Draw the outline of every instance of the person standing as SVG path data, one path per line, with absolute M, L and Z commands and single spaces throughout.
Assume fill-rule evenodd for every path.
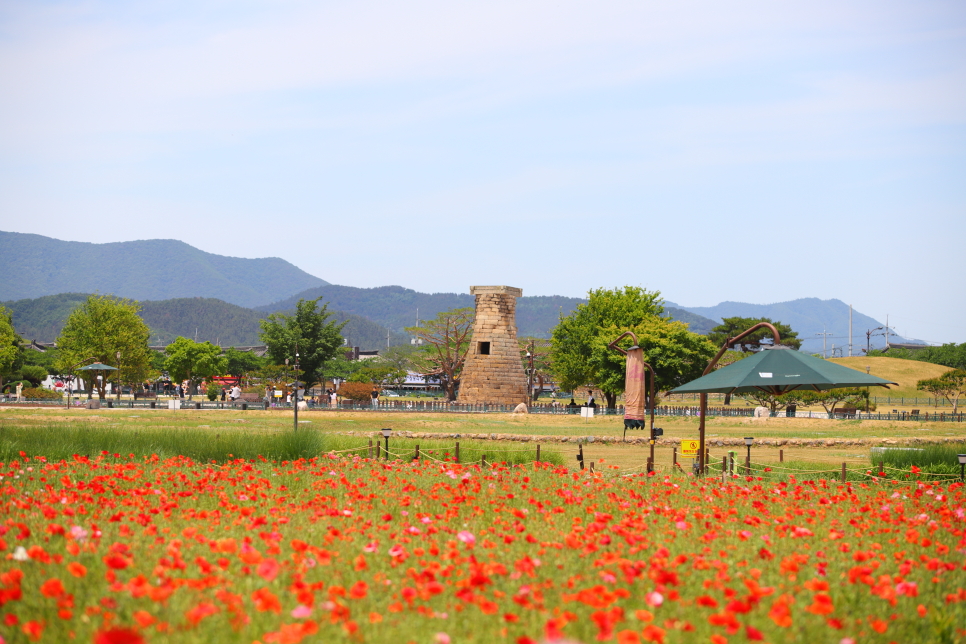
M 374 408 L 378 408 L 378 404 L 379 394 L 378 390 L 374 387 L 371 393 L 371 406 Z
M 330 407 L 334 409 L 338 409 L 338 395 L 334 387 L 330 392 L 329 396 L 330 402 Z
M 231 390 L 231 394 L 232 402 L 236 402 L 241 396 L 241 391 L 240 387 L 236 384 Z

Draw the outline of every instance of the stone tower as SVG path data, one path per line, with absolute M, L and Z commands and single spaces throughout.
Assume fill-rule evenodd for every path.
M 462 372 L 458 402 L 471 404 L 486 403 L 513 405 L 527 402 L 527 382 L 520 355 L 515 320 L 516 297 L 522 297 L 522 289 L 506 286 L 471 286 L 470 291 L 475 297 L 476 314 L 472 340 Z

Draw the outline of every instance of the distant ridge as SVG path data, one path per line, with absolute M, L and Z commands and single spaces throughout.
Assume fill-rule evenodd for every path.
M 803 341 L 801 350 L 811 353 L 821 353 L 823 349 L 823 338 L 820 334 L 826 332 L 830 333 L 825 344 L 826 350 L 831 358 L 833 345 L 838 350 L 835 354 L 848 356 L 849 330 L 849 305 L 837 299 L 801 298 L 794 300 L 770 304 L 755 304 L 727 301 L 708 307 L 686 307 L 676 304 L 672 305 L 711 319 L 718 323 L 724 317 L 765 317 L 785 323 L 795 330 Z M 866 345 L 866 330 L 885 326 L 882 322 L 853 309 L 853 355 L 862 355 Z M 869 343 L 872 348 L 885 348 L 885 335 L 872 335 Z M 890 341 L 921 343 L 921 341 L 909 340 L 896 335 L 890 335 Z
M 207 253 L 180 241 L 159 239 L 98 244 L 57 240 L 39 235 L 0 231 L 0 254 L 4 276 L 0 283 L 0 300 L 18 300 L 64 293 L 105 293 L 140 300 L 159 300 L 188 297 L 214 297 L 244 307 L 261 305 L 327 282 L 311 275 L 280 258 L 245 259 Z
M 270 313 L 257 311 L 212 298 L 178 298 L 158 301 L 141 301 L 142 317 L 151 329 L 150 344 L 164 345 L 181 336 L 226 346 L 243 346 L 260 344 L 258 322 Z M 55 341 L 70 313 L 87 299 L 88 294 L 70 293 L 0 303 L 12 311 L 14 326 L 24 339 L 45 342 Z M 408 342 L 408 338 L 388 331 L 385 327 L 363 317 L 330 309 L 337 322 L 348 321 L 342 333 L 351 344 L 365 350 L 385 349 L 388 337 L 392 345 Z
M 322 297 L 332 308 L 363 316 L 399 333 L 406 327 L 416 325 L 417 316 L 423 320 L 433 319 L 439 312 L 455 308 L 474 306 L 475 298 L 468 293 L 422 293 L 399 286 L 364 288 L 328 284 L 312 288 L 272 304 L 256 308 L 263 311 L 294 308 L 299 298 L 310 299 Z M 566 316 L 582 303 L 586 303 L 586 299 L 561 296 L 524 296 L 518 300 L 516 321 L 520 337 L 549 337 L 561 314 Z M 689 323 L 691 331 L 706 334 L 716 323 L 695 313 L 668 306 L 664 311 L 674 319 Z

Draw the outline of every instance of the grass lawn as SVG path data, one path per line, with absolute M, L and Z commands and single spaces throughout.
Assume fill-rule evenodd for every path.
M 508 433 L 527 437 L 551 436 L 588 439 L 601 437 L 618 438 L 623 434 L 622 418 L 600 416 L 587 420 L 574 416 L 527 415 L 309 411 L 300 413 L 299 431 L 330 437 L 329 442 L 346 431 L 369 436 L 385 426 L 393 429 L 392 450 L 412 450 L 419 442 L 423 451 L 456 443 L 450 435 L 431 442 L 433 434 L 459 434 L 464 460 L 477 459 L 489 449 L 491 459 L 505 441 L 475 440 Z M 77 426 L 126 429 L 148 433 L 195 429 L 209 432 L 214 441 L 234 435 L 283 435 L 293 430 L 293 416 L 290 411 L 178 410 L 61 410 L 4 408 L 0 415 L 0 438 L 5 427 Z M 863 439 L 872 442 L 933 437 L 966 439 L 966 423 L 834 420 L 814 419 L 764 419 L 720 417 L 707 419 L 707 439 L 712 461 L 716 463 L 731 450 L 736 450 L 743 462 L 745 447 L 715 446 L 716 439 L 754 437 L 760 441 L 766 439 Z M 598 441 L 583 444 L 585 461 L 617 466 L 622 469 L 641 467 L 650 453 L 647 445 L 604 444 Z M 843 461 L 868 463 L 869 445 L 841 446 L 827 448 L 784 446 L 785 460 L 809 460 L 839 467 Z M 656 417 L 655 425 L 664 429 L 665 442 L 656 445 L 656 462 L 659 468 L 671 467 L 674 452 L 668 441 L 698 439 L 697 417 Z M 576 467 L 577 443 L 546 443 L 541 448 L 561 454 L 567 467 Z M 779 462 L 779 447 L 754 446 L 754 460 L 773 464 Z M 425 434 L 424 438 L 405 438 L 404 432 Z M 642 431 L 628 431 L 628 437 L 645 437 Z M 341 443 L 324 449 L 349 446 Z

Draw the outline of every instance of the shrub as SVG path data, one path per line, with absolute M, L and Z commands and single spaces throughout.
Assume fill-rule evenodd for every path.
M 350 400 L 359 401 L 363 401 L 370 400 L 371 394 L 373 387 L 370 383 L 356 382 L 345 382 L 340 387 L 338 391 L 339 395 Z
M 61 393 L 37 387 L 31 387 L 22 389 L 22 397 L 26 399 L 35 400 L 58 400 L 63 398 Z
M 209 385 L 207 392 L 207 397 L 209 401 L 216 401 L 220 395 L 221 389 L 213 385 Z

